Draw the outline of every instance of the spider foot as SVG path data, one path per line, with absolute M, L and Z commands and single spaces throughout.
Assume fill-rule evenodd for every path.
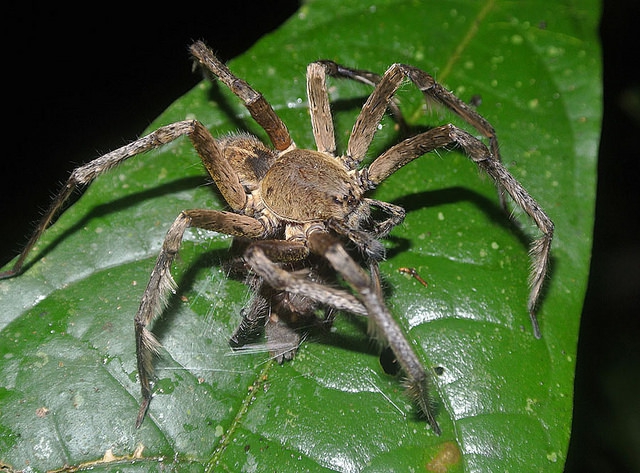
M 255 313 L 255 311 L 248 311 L 245 309 L 241 310 L 242 319 L 240 324 L 230 338 L 228 342 L 232 348 L 240 348 L 257 340 L 263 333 L 265 321 L 263 316 L 257 317 L 251 317 L 249 314 Z
M 437 436 L 441 435 L 441 429 L 435 418 L 435 414 L 436 406 L 434 401 L 430 394 L 428 378 L 424 377 L 423 379 L 417 379 L 407 378 L 405 381 L 408 396 L 413 399 L 416 406 L 418 407 L 420 416 L 424 418 L 431 427 L 433 431 Z
M 150 403 L 151 398 L 144 398 L 142 402 L 141 403 L 139 411 L 136 420 L 136 429 L 140 428 L 145 417 Z

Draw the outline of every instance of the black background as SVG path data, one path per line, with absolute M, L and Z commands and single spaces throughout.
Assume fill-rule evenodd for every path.
M 0 179 L 0 265 L 18 253 L 35 219 L 72 168 L 133 139 L 172 102 L 198 82 L 200 75 L 192 73 L 186 47 L 194 39 L 205 39 L 224 61 L 242 52 L 265 33 L 276 28 L 297 10 L 298 1 L 251 2 L 246 1 L 154 5 L 143 3 L 93 3 L 80 7 L 51 2 L 41 5 L 25 2 L 15 10 L 3 5 L 3 103 L 4 127 Z M 601 31 L 603 45 L 605 111 L 600 156 L 596 228 L 590 282 L 582 323 L 577 369 L 574 428 L 566 472 L 640 472 L 640 284 L 640 153 L 637 146 L 640 133 L 640 91 L 638 65 L 638 27 L 640 8 L 638 0 L 605 0 Z

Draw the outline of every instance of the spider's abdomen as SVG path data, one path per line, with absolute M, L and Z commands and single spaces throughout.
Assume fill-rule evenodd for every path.
M 332 217 L 342 219 L 357 208 L 360 202 L 360 191 L 347 171 L 333 158 L 317 151 L 294 149 L 281 156 L 271 167 L 261 182 L 261 194 L 266 207 L 282 219 L 297 222 L 308 222 L 326 220 Z

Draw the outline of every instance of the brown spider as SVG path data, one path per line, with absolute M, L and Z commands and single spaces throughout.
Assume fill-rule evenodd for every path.
M 312 127 L 317 150 L 297 149 L 286 127 L 262 95 L 236 76 L 200 41 L 189 47 L 192 54 L 204 69 L 219 78 L 239 98 L 272 141 L 273 150 L 248 133 L 216 139 L 197 120 L 186 120 L 164 126 L 149 134 L 74 170 L 10 271 L 0 273 L 0 279 L 18 274 L 29 252 L 72 192 L 126 159 L 161 146 L 187 134 L 231 211 L 196 209 L 182 211 L 170 227 L 135 317 L 138 374 L 143 398 L 135 425 L 141 426 L 152 396 L 153 356 L 160 346 L 146 326 L 162 311 L 167 296 L 176 286 L 169 271 L 187 228 L 196 227 L 232 235 L 239 254 L 233 267 L 243 271 L 254 294 L 230 343 L 234 346 L 242 346 L 264 329 L 270 351 L 279 362 L 293 358 L 301 337 L 295 328 L 317 319 L 318 309 L 324 310 L 324 320 L 330 324 L 335 309 L 367 316 L 373 335 L 391 349 L 405 376 L 408 391 L 435 432 L 440 433 L 430 398 L 430 377 L 387 308 L 382 295 L 378 265 L 385 253 L 379 241 L 404 219 L 404 209 L 365 196 L 370 191 L 404 165 L 430 151 L 450 145 L 461 147 L 471 160 L 494 179 L 535 222 L 544 235 L 532 244 L 531 290 L 528 306 L 536 337 L 540 336 L 535 310 L 547 269 L 554 224 L 529 194 L 501 164 L 494 128 L 482 117 L 418 68 L 394 63 L 383 76 L 338 65 L 330 60 L 311 63 L 307 70 L 307 90 Z M 393 96 L 406 77 L 429 99 L 437 101 L 459 115 L 489 140 L 489 148 L 465 131 L 450 124 L 436 127 L 403 140 L 376 158 L 368 167 L 359 167 L 387 108 L 399 115 Z M 354 124 L 345 154 L 337 155 L 325 76 L 351 79 L 375 87 Z M 352 292 L 339 286 L 337 274 L 352 288 Z

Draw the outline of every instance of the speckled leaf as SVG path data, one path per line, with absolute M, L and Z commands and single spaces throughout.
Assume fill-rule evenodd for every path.
M 136 376 L 132 318 L 167 228 L 182 208 L 224 208 L 219 196 L 208 185 L 196 154 L 185 139 L 130 161 L 97 180 L 44 236 L 22 276 L 0 282 L 0 461 L 15 467 L 42 471 L 72 465 L 103 471 L 206 470 L 235 471 L 562 471 L 570 434 L 577 331 L 588 272 L 594 209 L 596 160 L 601 112 L 600 63 L 596 32 L 598 1 L 473 1 L 421 2 L 389 0 L 372 3 L 328 0 L 306 3 L 290 21 L 230 64 L 233 70 L 263 92 L 286 122 L 299 146 L 313 146 L 305 98 L 305 64 L 321 57 L 380 72 L 393 62 L 406 62 L 427 70 L 464 100 L 475 99 L 478 111 L 495 125 L 507 166 L 557 223 L 552 268 L 539 314 L 543 339 L 534 339 L 526 312 L 529 240 L 537 233 L 534 225 L 517 210 L 512 221 L 500 210 L 493 185 L 464 155 L 450 150 L 423 157 L 397 172 L 376 191 L 375 197 L 406 207 L 408 219 L 387 239 L 388 259 L 382 265 L 389 305 L 427 366 L 437 367 L 436 387 L 442 436 L 435 437 L 404 396 L 400 380 L 384 374 L 361 319 L 340 316 L 332 333 L 305 341 L 295 361 L 277 366 L 262 348 L 234 354 L 226 343 L 248 298 L 247 288 L 220 269 L 231 239 L 213 232 L 189 231 L 173 271 L 180 289 L 153 330 L 165 347 L 157 363 L 156 393 L 142 429 L 133 429 L 140 396 Z M 228 91 L 204 82 L 172 105 L 150 128 L 196 116 L 217 135 L 240 128 L 264 135 Z M 331 82 L 340 145 L 344 145 L 355 116 L 369 89 L 357 84 Z M 408 84 L 398 96 L 410 123 L 422 126 L 456 120 L 437 107 L 425 114 L 420 95 Z M 396 138 L 392 121 L 385 121 L 371 152 L 372 157 Z M 415 266 L 428 288 L 397 270 Z

